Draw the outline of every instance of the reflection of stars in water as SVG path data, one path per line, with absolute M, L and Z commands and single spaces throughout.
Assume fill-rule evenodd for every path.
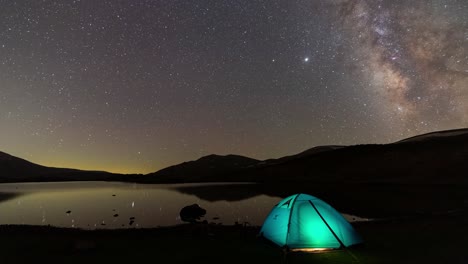
M 46 214 L 44 209 L 43 211 L 43 207 L 44 206 L 40 205 L 40 209 L 42 209 L 42 223 L 45 223 L 46 221 Z

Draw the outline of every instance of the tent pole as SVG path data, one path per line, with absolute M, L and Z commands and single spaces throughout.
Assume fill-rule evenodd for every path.
M 360 262 L 357 257 L 353 254 L 348 249 L 339 238 L 336 234 L 331 228 L 327 222 L 322 216 L 318 210 L 313 203 L 309 200 L 310 203 L 313 207 L 317 213 L 326 225 L 337 240 L 340 244 L 340 248 L 343 248 L 355 261 L 359 263 Z
M 356 256 L 350 251 L 348 249 L 339 238 L 336 234 L 331 228 L 326 221 L 322 216 L 318 210 L 313 203 L 309 200 L 309 201 L 317 213 L 329 229 L 338 241 L 340 243 L 340 247 L 344 249 L 355 261 L 359 263 L 360 262 Z
M 341 249 L 342 248 L 346 248 L 342 241 L 339 238 L 329 225 L 312 202 L 310 199 L 309 202 L 315 210 L 322 220 L 326 225 L 331 232 L 340 244 Z
M 290 209 L 291 208 L 288 220 L 287 232 L 286 236 L 285 245 L 287 247 L 287 251 L 289 251 L 288 242 L 289 235 L 290 229 L 290 224 L 292 216 L 292 212 L 294 207 L 294 203 L 295 203 L 298 196 L 302 194 L 297 194 L 295 198 L 294 196 L 292 203 L 291 201 Z

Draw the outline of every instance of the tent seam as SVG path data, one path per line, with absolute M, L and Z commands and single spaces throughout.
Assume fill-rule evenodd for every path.
M 295 196 L 297 197 L 294 197 L 293 202 L 291 204 L 291 208 L 290 213 L 288 219 L 287 234 L 286 232 L 285 246 L 289 245 L 288 244 L 288 241 L 289 237 L 290 229 L 292 214 L 294 206 L 295 203 L 297 199 L 301 194 L 302 193 L 300 193 Z
M 331 232 L 335 238 L 340 244 L 340 247 L 345 248 L 347 248 L 346 247 L 339 237 L 337 235 L 333 230 L 328 223 L 323 217 L 315 206 L 311 200 L 309 200 L 309 202 L 315 210 L 316 212 Z

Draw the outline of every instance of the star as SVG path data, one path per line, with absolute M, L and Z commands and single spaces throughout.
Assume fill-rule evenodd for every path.
M 0 143 L 2 150 L 44 165 L 127 173 L 151 173 L 166 167 L 213 153 L 235 153 L 262 160 L 296 153 L 308 147 L 330 144 L 387 143 L 426 132 L 464 127 L 468 125 L 467 74 L 468 7 L 465 0 L 437 1 L 349 0 L 299 1 L 286 5 L 281 0 L 253 1 L 171 1 L 162 6 L 155 1 L 119 1 L 104 0 L 90 8 L 85 8 L 91 0 L 75 1 L 40 1 L 33 6 L 24 1 L 3 1 L 0 10 L 0 91 Z

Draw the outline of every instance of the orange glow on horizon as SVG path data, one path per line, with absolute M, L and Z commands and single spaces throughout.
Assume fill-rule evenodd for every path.
M 74 169 L 86 171 L 102 171 L 119 174 L 145 174 L 155 172 L 165 167 L 164 165 L 156 164 L 150 164 L 154 166 L 146 166 L 142 167 L 138 162 L 122 162 L 121 160 L 110 157 L 102 159 L 92 159 L 76 157 L 70 160 L 69 157 L 41 156 L 36 158 L 27 158 L 26 160 L 35 164 L 48 167 Z

